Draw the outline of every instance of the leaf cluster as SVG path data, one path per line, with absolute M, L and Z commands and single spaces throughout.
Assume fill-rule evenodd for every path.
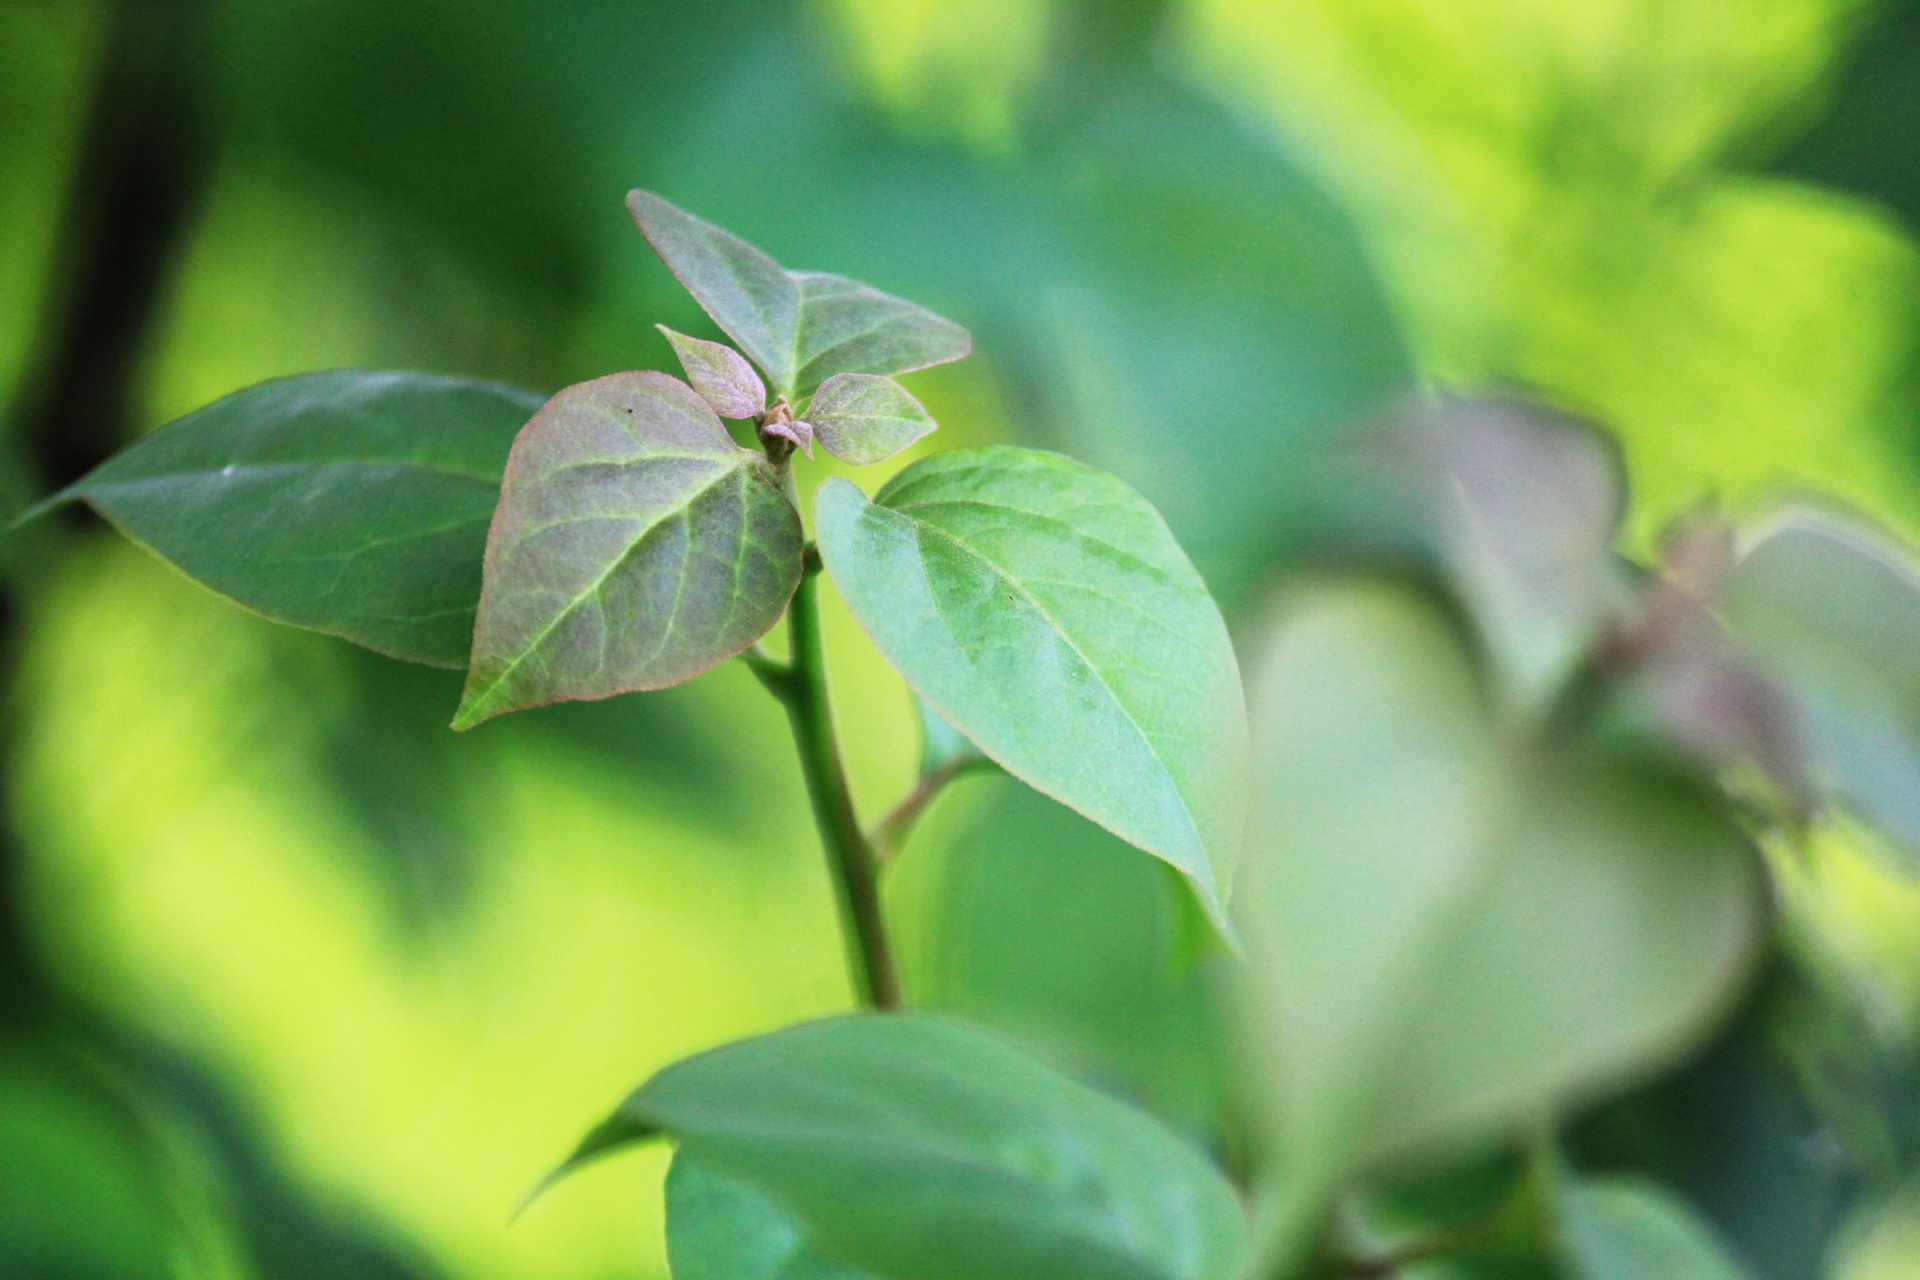
M 1210 1280 L 1304 1272 L 1369 1276 L 1499 1248 L 1567 1277 L 1737 1277 L 1743 1271 L 1692 1209 L 1658 1184 L 1576 1170 L 1555 1137 L 1584 1108 L 1693 1055 L 1739 1000 L 1774 925 L 1758 835 L 1785 841 L 1839 812 L 1920 853 L 1920 685 L 1904 659 L 1920 638 L 1920 577 L 1904 547 L 1851 515 L 1799 499 L 1741 518 L 1704 510 L 1676 527 L 1652 567 L 1615 551 L 1628 492 L 1618 451 L 1597 428 L 1514 402 L 1436 401 L 1382 431 L 1379 455 L 1423 513 L 1424 555 L 1411 573 L 1293 583 L 1247 636 L 1252 718 L 1227 622 L 1158 511 L 1118 478 L 1058 454 L 1004 446 L 930 454 L 873 490 L 834 477 L 802 503 L 792 454 L 818 447 L 856 467 L 895 458 L 937 425 L 896 376 L 966 356 L 968 332 L 922 307 L 836 275 L 796 271 L 650 192 L 628 203 L 645 238 L 733 345 L 663 329 L 686 375 L 624 371 L 540 396 L 460 379 L 350 371 L 304 374 L 241 391 L 157 431 L 50 501 L 84 500 L 138 542 L 244 607 L 403 659 L 467 670 L 455 729 L 542 705 L 673 686 L 740 655 L 786 705 L 874 1003 L 893 1003 L 873 869 L 945 783 L 977 767 L 997 767 L 1172 867 L 1225 945 L 1203 950 L 1229 996 L 1243 1118 L 1211 1148 L 968 1023 L 923 1012 L 863 1012 L 794 1027 L 689 1058 L 644 1083 L 554 1176 L 638 1141 L 673 1141 L 668 1247 L 677 1277 Z M 838 763 L 810 592 L 822 572 L 917 698 L 927 727 L 921 783 L 871 835 L 857 828 Z M 1455 1169 L 1492 1151 L 1506 1161 L 1474 1212 L 1382 1229 L 1378 1188 L 1407 1172 Z M 784 617 L 794 637 L 788 662 L 759 648 Z

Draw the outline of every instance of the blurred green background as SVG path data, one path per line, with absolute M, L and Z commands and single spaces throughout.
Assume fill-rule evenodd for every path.
M 674 366 L 653 322 L 716 337 L 630 225 L 621 196 L 644 184 L 800 267 L 845 273 L 931 305 L 975 330 L 976 356 L 908 380 L 943 424 L 926 448 L 1007 439 L 1062 449 L 1122 473 L 1159 504 L 1229 610 L 1244 624 L 1278 575 L 1407 552 L 1409 515 L 1384 499 L 1354 434 L 1417 388 L 1528 388 L 1621 433 L 1635 484 L 1634 547 L 1691 504 L 1813 482 L 1920 537 L 1920 6 L 1823 0 L 357 0 L 0 0 L 0 488 L 16 510 L 151 426 L 263 377 L 346 364 L 481 374 L 545 390 L 621 368 Z M 848 1004 L 830 898 L 779 709 L 735 666 L 670 692 L 555 708 L 449 734 L 459 680 L 251 618 L 80 517 L 6 541 L 4 848 L 0 863 L 0 1276 L 579 1279 L 662 1276 L 658 1152 L 600 1165 L 509 1226 L 515 1200 L 626 1088 L 686 1052 Z M 980 1017 L 1205 1138 L 1224 1132 L 1206 985 L 1187 959 L 1193 921 L 1170 877 L 1017 783 L 979 779 L 945 797 L 886 886 L 916 1001 Z M 1631 1156 L 1683 1184 L 1765 1276 L 1867 1279 L 1920 1276 L 1920 1196 L 1856 1240 L 1852 1170 L 1786 1102 L 1781 1058 L 1739 1027 L 1704 1067 L 1622 1104 L 1627 1114 L 1686 1115 L 1682 1140 Z M 1796 908 L 1898 1062 L 1920 1015 L 1920 896 L 1839 840 L 1795 885 Z M 841 611 L 828 616 L 836 695 L 862 809 L 876 815 L 911 783 L 915 727 L 906 692 Z

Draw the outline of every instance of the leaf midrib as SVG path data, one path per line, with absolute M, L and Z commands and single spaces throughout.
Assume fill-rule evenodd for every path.
M 1165 758 L 1155 746 L 1154 741 L 1109 683 L 1102 669 L 1090 659 L 1075 640 L 1011 572 L 963 539 L 904 511 L 870 502 L 869 509 L 886 510 L 910 522 L 917 528 L 934 534 L 975 558 L 1020 595 L 1094 677 L 1100 687 L 1167 778 L 1186 824 L 1200 852 L 1209 892 L 1217 890 L 1210 852 L 1186 798 Z M 936 609 L 943 626 L 958 647 L 958 638 Z M 1197 876 L 1199 869 L 1184 869 Z
M 608 580 L 626 564 L 643 542 L 670 520 L 683 516 L 693 503 L 723 481 L 752 465 L 751 456 L 743 456 L 717 472 L 714 476 L 688 491 L 684 497 L 658 512 L 583 590 L 576 594 L 500 672 L 468 706 L 479 707 L 497 691 L 547 639 L 589 597 L 598 593 Z M 668 630 L 679 611 L 680 591 L 677 587 L 674 606 L 667 621 Z

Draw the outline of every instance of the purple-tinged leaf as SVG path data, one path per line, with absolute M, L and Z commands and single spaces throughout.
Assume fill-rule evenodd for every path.
M 1614 441 L 1589 423 L 1517 400 L 1447 400 L 1419 408 L 1403 423 L 1403 443 L 1417 466 L 1438 525 L 1438 554 L 1468 605 L 1498 668 L 1507 696 L 1525 706 L 1549 697 L 1599 637 L 1624 595 L 1624 574 L 1612 548 L 1626 500 L 1625 470 Z
M 956 360 L 971 352 L 971 337 L 965 329 L 915 304 L 841 276 L 810 272 L 789 272 L 752 245 L 647 191 L 630 191 L 627 205 L 640 229 L 668 267 L 708 313 L 772 381 L 777 392 L 797 401 L 836 373 L 898 374 Z
M 791 395 L 806 396 L 835 374 L 897 375 L 961 359 L 972 351 L 972 338 L 966 329 L 921 307 L 844 277 L 823 273 L 791 272 L 801 290 L 801 314 L 796 339 L 798 373 Z
M 746 359 L 726 345 L 680 334 L 663 325 L 656 325 L 673 347 L 692 387 L 706 400 L 721 417 L 733 419 L 751 419 L 762 413 L 767 404 L 765 385 Z
M 813 457 L 814 429 L 809 422 L 782 417 L 765 422 L 760 428 L 762 435 L 786 441 L 790 446 L 805 451 L 809 458 Z
M 712 408 L 688 386 L 660 372 L 621 373 L 563 389 L 516 439 L 487 545 L 484 582 L 466 691 L 454 726 L 463 729 L 497 714 L 563 700 L 590 699 L 677 684 L 744 650 L 777 622 L 800 578 L 803 540 L 800 518 L 764 456 L 734 444 Z
M 877 463 L 898 453 L 934 430 L 937 424 L 915 397 L 889 378 L 862 374 L 837 374 L 821 385 L 806 414 L 824 448 L 839 459 L 857 465 Z

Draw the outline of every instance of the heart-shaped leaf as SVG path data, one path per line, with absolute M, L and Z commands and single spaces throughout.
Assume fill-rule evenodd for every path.
M 889 378 L 863 374 L 837 374 L 822 384 L 805 414 L 821 445 L 837 458 L 855 465 L 874 464 L 898 453 L 934 430 L 936 424 L 917 399 Z
M 1732 1256 L 1694 1209 L 1658 1184 L 1642 1178 L 1616 1177 L 1574 1181 L 1559 1194 L 1562 1257 L 1569 1274 L 1580 1280 L 1748 1280 L 1748 1270 Z
M 1116 477 L 1057 455 L 1009 446 L 941 453 L 904 469 L 871 500 L 845 479 L 830 480 L 817 491 L 816 530 L 824 562 L 851 610 L 887 658 L 934 709 L 1009 772 L 1183 871 L 1219 919 L 1238 847 L 1244 804 L 1246 729 L 1238 669 L 1224 623 L 1206 588 L 1152 506 Z
M 1920 643 L 1920 574 L 1911 555 L 1891 537 L 1860 518 L 1807 506 L 1791 506 L 1768 518 L 1737 563 L 1724 600 L 1725 615 L 1745 650 L 1787 695 L 1795 744 L 1815 790 L 1884 832 L 1915 861 L 1920 861 Z
M 121 530 L 209 588 L 271 619 L 340 636 L 393 657 L 456 669 L 466 664 L 486 536 L 513 437 L 543 403 L 538 395 L 493 384 L 420 374 L 332 371 L 277 379 L 230 395 L 146 436 L 49 501 L 84 500 Z
M 746 359 L 726 345 L 680 334 L 663 325 L 655 325 L 675 349 L 690 384 L 721 417 L 736 419 L 750 419 L 762 413 L 767 406 L 765 386 Z
M 775 624 L 800 579 L 803 541 L 800 519 L 763 455 L 734 444 L 710 406 L 686 385 L 662 373 L 639 372 L 614 375 L 564 389 L 528 424 L 514 445 L 486 549 L 486 569 L 466 689 L 454 727 L 464 728 L 501 713 L 563 700 L 597 698 L 680 683 L 746 648 Z
M 823 273 L 787 271 L 756 247 L 645 190 L 629 192 L 627 205 L 639 228 L 668 267 L 720 327 L 734 339 L 788 399 L 797 401 L 838 373 L 898 374 L 960 359 L 971 351 L 971 337 L 963 328 L 919 306 L 843 277 Z
M 1552 748 L 1520 738 L 1492 716 L 1469 653 L 1440 609 L 1407 590 L 1350 585 L 1307 593 L 1283 614 L 1265 653 L 1256 698 L 1260 762 L 1238 916 L 1249 957 L 1244 1003 L 1258 1091 L 1280 1168 L 1297 1183 L 1325 1186 L 1374 1159 L 1482 1142 L 1666 1061 L 1706 1033 L 1745 973 L 1760 914 L 1755 855 L 1712 789 L 1653 760 Z
M 665 1184 L 667 1253 L 673 1280 L 878 1280 L 872 1274 L 830 1262 L 811 1248 L 793 1216 L 748 1184 L 704 1166 L 682 1152 L 674 1157 Z
M 854 1014 L 810 1023 L 719 1048 L 669 1067 L 633 1094 L 561 1172 L 620 1145 L 663 1134 L 679 1140 L 681 1156 L 740 1181 L 788 1212 L 824 1256 L 898 1280 L 1224 1280 L 1237 1277 L 1245 1255 L 1245 1224 L 1233 1190 L 1205 1158 L 1143 1112 L 1087 1088 L 967 1024 L 933 1014 Z

